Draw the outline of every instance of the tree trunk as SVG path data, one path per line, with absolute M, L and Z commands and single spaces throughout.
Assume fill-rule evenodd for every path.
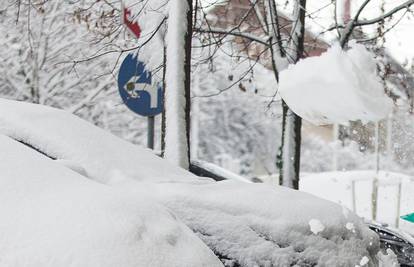
M 282 143 L 280 151 L 279 162 L 277 163 L 280 170 L 280 177 L 279 181 L 280 185 L 286 186 L 295 189 L 299 189 L 300 156 L 301 146 L 301 131 L 302 121 L 300 117 L 290 110 L 283 100 L 282 107 L 283 111 L 282 126 Z
M 167 86 L 166 88 L 166 48 L 164 45 L 163 54 L 163 78 L 162 82 L 163 88 L 163 97 L 164 101 L 163 104 L 163 108 L 161 118 L 161 157 L 164 157 L 165 149 L 165 145 L 166 125 L 166 116 L 165 112 L 166 108 L 165 102 Z
M 280 169 L 280 184 L 295 189 L 299 189 L 300 154 L 301 144 L 301 129 L 302 123 L 301 118 L 294 113 L 283 100 L 282 107 L 283 111 L 282 128 L 282 146 L 280 152 L 279 161 L 278 165 Z M 294 10 L 294 17 L 291 35 L 289 54 L 291 63 L 296 63 L 299 59 L 303 57 L 304 51 L 304 34 L 305 30 L 306 0 L 296 0 Z
M 189 168 L 190 160 L 190 151 L 191 153 L 190 144 L 190 138 L 191 116 L 190 117 L 191 109 L 191 64 L 192 46 L 193 24 L 193 0 L 183 0 L 187 2 L 188 8 L 186 16 L 187 22 L 187 29 L 185 37 L 185 63 L 184 61 L 185 67 L 185 98 L 186 104 L 185 113 L 186 129 L 187 151 L 187 158 L 188 164 L 187 169 Z

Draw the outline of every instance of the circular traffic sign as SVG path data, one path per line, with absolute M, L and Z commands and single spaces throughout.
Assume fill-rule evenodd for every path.
M 121 65 L 118 76 L 118 87 L 121 98 L 127 107 L 132 111 L 143 116 L 154 116 L 162 112 L 163 108 L 163 96 L 162 87 L 157 84 L 152 84 L 152 77 L 151 72 L 145 69 L 144 63 L 138 60 L 137 57 L 132 54 L 128 54 Z

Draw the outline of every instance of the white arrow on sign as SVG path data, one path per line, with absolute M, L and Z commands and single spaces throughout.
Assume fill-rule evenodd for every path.
M 130 97 L 135 98 L 139 98 L 139 91 L 145 91 L 149 93 L 150 97 L 150 108 L 157 108 L 158 100 L 158 88 L 155 86 L 146 83 L 136 82 L 139 81 L 140 76 L 134 76 L 125 84 L 124 89 L 128 94 Z M 139 86 L 139 85 L 143 85 L 144 86 Z

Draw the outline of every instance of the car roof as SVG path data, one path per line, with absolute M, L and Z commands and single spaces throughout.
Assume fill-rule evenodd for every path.
M 142 148 L 125 141 L 67 112 L 49 107 L 22 102 L 0 99 L 0 132 L 33 148 L 51 158 L 76 162 L 83 167 L 91 178 L 106 183 L 130 178 L 141 181 L 162 182 L 185 182 L 192 183 L 205 182 L 209 180 L 198 177 L 161 159 L 148 149 Z

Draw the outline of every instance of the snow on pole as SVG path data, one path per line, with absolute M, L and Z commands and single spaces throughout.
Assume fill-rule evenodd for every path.
M 200 110 L 200 102 L 198 97 L 193 97 L 192 99 L 191 110 L 191 143 L 191 155 L 192 159 L 196 159 L 198 158 L 199 136 L 199 132 Z M 193 87 L 196 94 L 198 94 L 199 93 L 200 79 L 199 75 L 195 75 L 193 82 L 195 82 L 194 83 Z
M 294 118 L 293 112 L 288 108 L 286 116 L 285 133 L 283 137 L 284 138 L 283 151 L 282 149 L 283 155 L 283 174 L 282 185 L 293 189 L 293 180 L 295 176 L 294 162 L 295 144 Z
M 333 155 L 332 159 L 333 159 L 332 165 L 332 169 L 333 171 L 337 171 L 338 169 L 338 148 L 339 130 L 339 125 L 338 123 L 334 123 L 333 126 Z
M 399 228 L 400 211 L 401 209 L 401 198 L 402 184 L 402 180 L 400 180 L 398 184 L 397 199 L 396 212 L 396 216 L 395 227 L 398 228 Z
M 388 168 L 389 170 L 392 164 L 393 157 L 392 138 L 393 131 L 392 131 L 393 113 L 391 112 L 388 117 L 387 120 L 387 131 L 386 135 L 387 135 L 386 149 L 387 161 Z
M 352 205 L 352 210 L 355 214 L 357 209 L 356 206 L 356 182 L 357 181 L 353 180 L 351 182 L 351 189 Z
M 187 25 L 187 14 L 189 10 L 189 6 L 186 0 L 170 0 L 169 5 L 166 41 L 166 81 L 167 89 L 165 93 L 165 111 L 166 121 L 165 144 L 165 150 L 164 157 L 171 162 L 188 170 L 189 164 L 189 147 L 188 142 L 189 140 L 187 122 L 187 113 L 188 105 L 186 97 L 186 79 L 191 78 L 186 76 L 185 68 L 186 60 L 186 52 L 185 48 L 186 44 Z
M 379 170 L 379 124 L 377 121 L 375 124 L 375 146 L 376 164 L 376 168 L 375 173 L 372 184 L 372 196 L 371 194 L 372 200 L 371 198 L 372 206 L 372 219 L 375 221 L 377 219 L 377 215 L 378 195 L 378 190 Z
M 379 171 L 380 167 L 380 156 L 379 145 L 380 141 L 379 126 L 380 128 L 379 122 L 376 122 L 375 125 L 375 152 L 376 162 L 375 167 L 376 175 L 378 176 Z

